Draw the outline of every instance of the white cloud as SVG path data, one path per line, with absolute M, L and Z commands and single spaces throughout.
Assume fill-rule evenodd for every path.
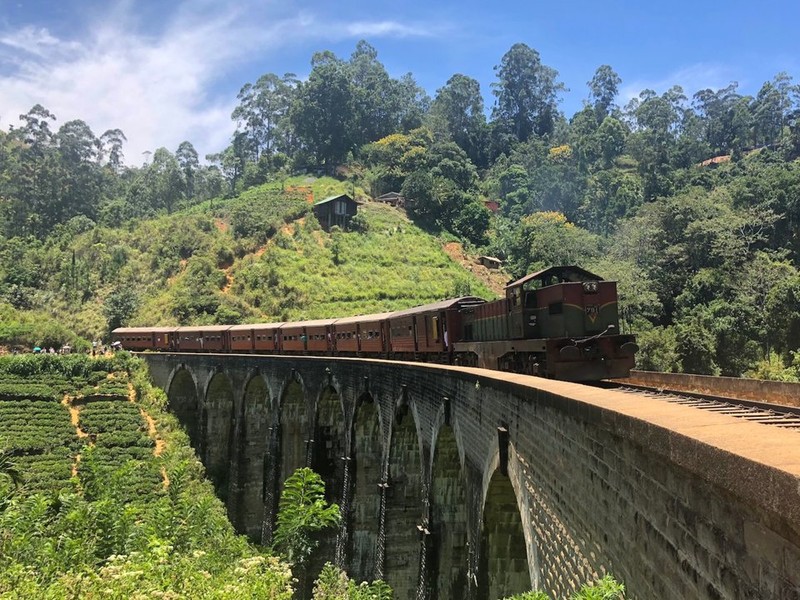
M 56 127 L 72 119 L 84 119 L 98 136 L 109 128 L 121 128 L 129 140 L 124 149 L 128 165 L 142 164 L 142 153 L 163 146 L 174 151 L 182 140 L 191 140 L 201 156 L 224 149 L 235 126 L 229 117 L 236 103 L 236 89 L 213 93 L 214 84 L 257 55 L 276 51 L 280 46 L 310 41 L 363 36 L 386 36 L 403 37 L 428 35 L 428 29 L 387 21 L 343 23 L 323 22 L 309 13 L 285 14 L 285 9 L 255 0 L 251 2 L 189 1 L 166 13 L 157 33 L 143 30 L 137 20 L 135 3 L 123 0 L 88 27 L 88 33 L 79 40 L 61 40 L 44 27 L 28 26 L 15 32 L 0 30 L 0 127 L 17 126 L 17 116 L 26 112 L 38 102 L 58 117 Z
M 698 63 L 677 70 L 657 80 L 639 80 L 627 83 L 621 87 L 619 95 L 619 103 L 624 106 L 627 102 L 636 97 L 645 89 L 651 89 L 660 94 L 677 85 L 681 87 L 685 95 L 690 99 L 692 95 L 698 91 L 709 88 L 716 89 L 724 88 L 736 79 L 731 69 L 725 66 L 702 63 Z
M 392 21 L 388 21 L 368 22 L 360 21 L 347 24 L 342 28 L 351 37 L 398 37 L 402 38 L 409 37 L 430 37 L 435 35 L 435 29 L 416 25 L 409 25 Z

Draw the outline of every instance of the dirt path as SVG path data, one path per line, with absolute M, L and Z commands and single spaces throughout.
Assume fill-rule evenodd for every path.
M 163 452 L 166 446 L 166 442 L 158 436 L 155 420 L 143 409 L 139 407 L 140 412 L 147 423 L 148 429 L 148 435 L 155 440 L 154 456 L 160 456 Z
M 66 394 L 62 400 L 62 404 L 68 408 L 70 415 L 72 425 L 76 430 L 76 434 L 78 438 L 84 438 L 89 437 L 89 434 L 83 431 L 80 427 L 80 406 L 77 406 L 72 403 L 72 398 Z
M 68 394 L 63 397 L 61 402 L 69 411 L 71 423 L 76 431 L 76 436 L 79 438 L 86 438 L 90 436 L 80 428 L 80 406 L 77 406 L 72 403 L 72 397 Z M 71 469 L 71 477 L 77 477 L 79 464 L 81 460 L 81 454 L 77 453 L 74 457 Z M 94 445 L 90 440 L 89 445 Z
M 128 398 L 130 402 L 136 404 L 142 416 L 147 424 L 148 434 L 155 442 L 154 456 L 160 456 L 166 447 L 166 442 L 158 436 L 158 432 L 155 420 L 152 417 L 142 406 L 138 404 L 136 397 L 136 393 L 133 385 L 129 384 L 129 389 Z
M 443 246 L 444 251 L 455 261 L 459 263 L 462 267 L 471 272 L 488 287 L 499 297 L 503 297 L 505 294 L 504 288 L 509 278 L 508 274 L 501 270 L 490 269 L 477 262 L 477 257 L 470 257 L 464 250 L 462 244 L 455 242 L 449 242 Z

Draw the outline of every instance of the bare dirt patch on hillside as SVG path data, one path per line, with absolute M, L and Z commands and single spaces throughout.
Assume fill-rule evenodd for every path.
M 464 268 L 472 273 L 496 294 L 500 297 L 504 296 L 504 287 L 510 277 L 503 270 L 489 269 L 478 262 L 477 257 L 468 255 L 461 244 L 457 242 L 448 242 L 443 247 L 444 251 L 455 261 L 459 263 Z

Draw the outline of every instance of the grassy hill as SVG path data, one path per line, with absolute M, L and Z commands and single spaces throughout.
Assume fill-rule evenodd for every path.
M 311 213 L 306 190 L 311 187 L 315 198 L 350 190 L 347 183 L 328 178 L 295 178 L 249 189 L 236 198 L 212 201 L 156 219 L 129 222 L 118 228 L 101 227 L 79 217 L 60 227 L 45 241 L 28 240 L 26 244 L 3 248 L 3 268 L 14 271 L 14 281 L 20 281 L 16 305 L 0 304 L 5 324 L 0 330 L 0 345 L 50 345 L 104 337 L 115 320 L 132 325 L 165 325 L 251 322 L 336 317 L 401 309 L 462 294 L 473 294 L 488 298 L 496 295 L 477 277 L 444 251 L 447 242 L 416 227 L 401 210 L 369 201 L 361 206 L 351 231 L 323 231 Z

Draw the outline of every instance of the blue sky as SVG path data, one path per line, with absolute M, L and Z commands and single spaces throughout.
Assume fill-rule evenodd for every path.
M 610 64 L 622 77 L 620 104 L 647 87 L 661 91 L 678 83 L 690 95 L 705 87 L 718 88 L 737 80 L 743 93 L 755 94 L 763 82 L 785 70 L 800 84 L 800 0 L 703 2 L 680 0 L 668 2 L 565 0 L 561 2 L 523 1 L 344 1 L 200 0 L 0 0 L 0 128 L 6 129 L 38 102 L 58 116 L 57 125 L 80 117 L 99 135 L 106 129 L 120 127 L 129 139 L 125 149 L 127 164 L 142 164 L 142 152 L 164 146 L 173 151 L 188 138 L 202 155 L 223 149 L 235 127 L 230 117 L 240 87 L 267 72 L 293 72 L 305 79 L 313 52 L 327 49 L 346 59 L 359 39 L 366 39 L 378 50 L 379 58 L 394 77 L 410 71 L 431 96 L 456 72 L 477 78 L 490 108 L 494 67 L 513 43 L 524 42 L 539 52 L 544 63 L 558 70 L 569 91 L 563 94 L 561 108 L 570 117 L 587 97 L 586 83 L 600 64 Z

